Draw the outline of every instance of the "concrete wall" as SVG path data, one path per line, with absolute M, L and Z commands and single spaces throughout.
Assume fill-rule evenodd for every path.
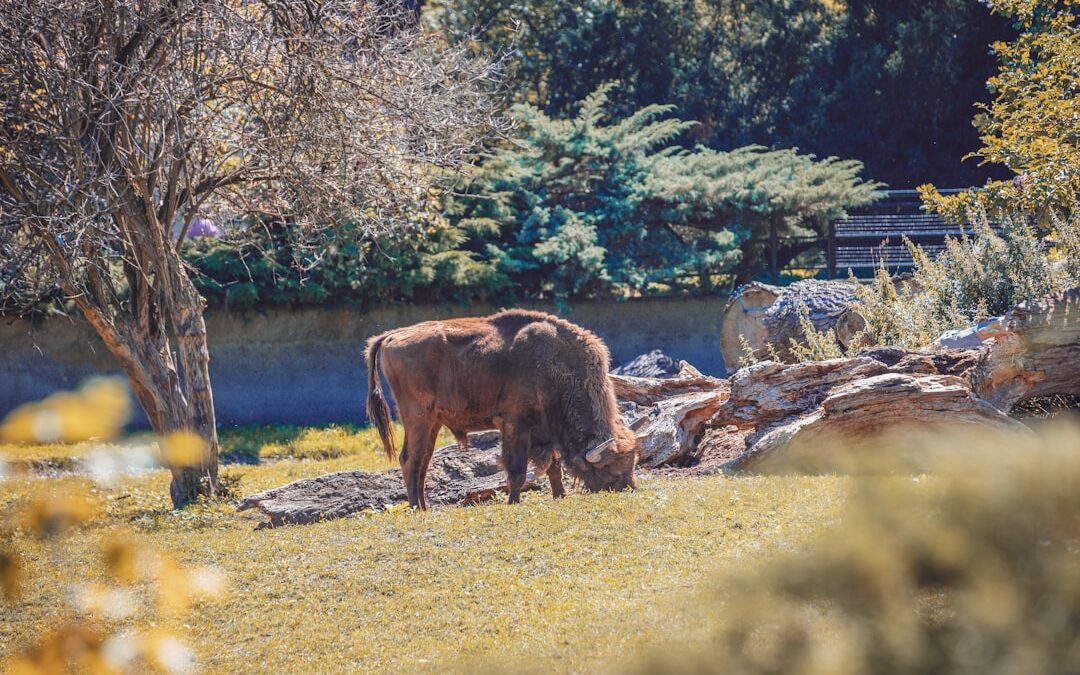
M 390 306 L 363 313 L 342 309 L 271 310 L 259 313 L 235 314 L 224 311 L 207 313 L 212 378 L 218 419 L 221 424 L 269 423 L 307 424 L 363 421 L 362 403 L 367 391 L 362 347 L 369 336 L 388 329 L 427 320 L 488 314 L 498 308 L 445 306 Z M 675 358 L 689 361 L 705 373 L 722 375 L 725 370 L 718 342 L 724 298 L 693 299 L 643 299 L 624 302 L 585 302 L 571 306 L 564 317 L 596 332 L 607 342 L 616 365 L 657 347 Z M 37 324 L 8 318 L 0 322 L 0 416 L 23 402 L 39 399 L 57 390 L 74 388 L 88 375 L 118 373 L 118 368 L 95 334 L 82 323 L 57 318 Z M 554 305 L 531 303 L 522 306 L 556 312 Z

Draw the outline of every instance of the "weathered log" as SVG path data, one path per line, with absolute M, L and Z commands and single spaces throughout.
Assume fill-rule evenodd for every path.
M 1005 412 L 1022 399 L 1058 394 L 1071 395 L 1080 394 L 1080 288 L 1074 288 L 1055 296 L 1021 303 L 999 321 L 1004 332 L 985 346 L 981 360 L 970 376 L 974 391 Z
M 890 372 L 848 382 L 833 388 L 817 407 L 804 414 L 793 415 L 774 423 L 761 425 L 744 437 L 746 452 L 727 464 L 728 469 L 768 469 L 770 464 L 788 469 L 796 468 L 832 467 L 828 457 L 822 458 L 821 453 L 837 441 L 850 442 L 872 438 L 890 430 L 913 428 L 921 430 L 938 427 L 954 430 L 965 426 L 1018 430 L 1026 427 L 972 393 L 969 384 L 961 378 L 943 375 L 907 374 Z
M 686 363 L 677 361 L 659 350 L 654 350 L 648 353 L 639 355 L 629 362 L 611 370 L 611 374 L 638 377 L 661 378 L 659 379 L 679 377 L 680 365 Z
M 714 429 L 705 436 L 713 445 L 723 445 L 730 454 L 740 441 L 744 450 L 726 464 L 728 470 L 767 470 L 770 465 L 789 465 L 796 445 L 804 455 L 807 448 L 827 451 L 829 439 L 857 439 L 904 427 L 924 429 L 938 425 L 951 428 L 966 425 L 995 428 L 1024 429 L 1022 424 L 1006 415 L 1017 401 L 1033 396 L 1080 393 L 1080 288 L 1056 296 L 1022 304 L 1001 319 L 1001 332 L 977 350 L 914 352 L 891 348 L 868 350 L 856 357 L 788 365 L 768 361 L 740 370 L 730 378 L 730 396 L 708 425 Z
M 640 444 L 639 467 L 653 467 L 685 461 L 694 454 L 707 422 L 711 419 L 728 397 L 728 386 L 726 380 L 705 376 L 685 362 L 681 362 L 679 377 L 671 379 L 641 378 L 616 375 L 610 376 L 624 412 L 624 419 L 637 435 Z
M 763 317 L 767 343 L 772 346 L 776 354 L 784 361 L 792 361 L 791 343 L 805 341 L 805 332 L 801 326 L 800 313 L 805 310 L 807 317 L 816 330 L 823 332 L 833 330 L 840 345 L 846 350 L 866 326 L 865 319 L 850 308 L 856 299 L 854 283 L 847 281 L 833 280 L 829 281 L 805 280 L 786 287 Z
M 660 400 L 645 413 L 644 421 L 634 426 L 640 444 L 639 465 L 650 468 L 672 463 L 683 463 L 695 454 L 706 425 L 713 417 L 727 398 L 727 392 L 723 389 L 717 389 L 684 394 Z
M 648 406 L 656 404 L 660 400 L 691 393 L 723 390 L 726 394 L 727 380 L 702 375 L 695 370 L 684 370 L 685 376 L 668 379 L 646 378 L 616 375 L 610 375 L 618 400 L 632 402 L 640 406 Z
M 720 335 L 720 347 L 725 366 L 729 372 L 739 368 L 744 357 L 743 343 L 748 344 L 756 354 L 760 351 L 759 358 L 764 358 L 766 353 L 765 348 L 766 334 L 763 320 L 764 314 L 775 301 L 782 291 L 780 287 L 757 282 L 752 282 L 739 287 L 728 300 L 723 311 Z

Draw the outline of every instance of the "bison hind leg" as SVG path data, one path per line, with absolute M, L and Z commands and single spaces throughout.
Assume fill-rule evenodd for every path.
M 461 450 L 468 450 L 470 446 L 467 432 L 451 429 L 451 432 L 455 439 Z

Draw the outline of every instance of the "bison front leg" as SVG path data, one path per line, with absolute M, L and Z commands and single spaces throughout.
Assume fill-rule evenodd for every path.
M 547 469 L 547 474 L 551 488 L 553 498 L 558 499 L 565 496 L 565 490 L 563 482 L 563 473 L 561 467 L 561 460 L 557 457 L 553 457 L 550 464 Z
M 508 476 L 509 498 L 509 504 L 515 504 L 520 502 L 520 494 L 525 482 L 528 463 L 530 438 L 530 432 L 527 427 L 511 422 L 507 422 L 502 425 L 501 434 L 503 463 Z

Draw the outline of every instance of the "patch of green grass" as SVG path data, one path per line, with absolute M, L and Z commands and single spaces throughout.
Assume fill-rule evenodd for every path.
M 222 504 L 198 505 L 177 513 L 168 507 L 166 472 L 156 471 L 93 490 L 104 509 L 94 523 L 52 543 L 16 533 L 5 543 L 27 562 L 25 595 L 5 611 L 0 627 L 0 662 L 65 616 L 71 581 L 97 579 L 100 542 L 118 531 L 132 531 L 144 545 L 173 553 L 186 565 L 216 565 L 227 571 L 233 588 L 223 602 L 197 605 L 180 627 L 207 672 L 407 672 L 423 668 L 462 672 L 499 663 L 546 672 L 591 672 L 605 666 L 616 667 L 649 646 L 692 639 L 708 627 L 689 608 L 688 598 L 720 569 L 752 568 L 777 552 L 801 548 L 807 539 L 836 518 L 849 487 L 846 479 L 832 477 L 764 477 L 643 480 L 637 493 L 574 495 L 555 503 L 547 493 L 530 493 L 519 507 L 498 503 L 428 512 L 385 512 L 312 525 L 253 531 L 257 518 Z M 287 460 L 261 465 L 237 465 L 227 469 L 240 477 L 243 495 L 295 479 L 355 467 L 364 455 L 359 453 L 326 460 Z M 83 478 L 41 480 L 18 479 L 0 483 L 0 510 L 8 512 L 44 486 L 87 485 Z
M 250 464 L 287 459 L 308 460 L 322 460 L 340 458 L 353 458 L 346 467 L 357 470 L 381 470 L 391 466 L 386 460 L 382 444 L 374 428 L 349 425 L 331 425 L 319 427 L 303 427 L 287 425 L 253 425 L 249 426 L 231 426 L 219 428 L 220 455 L 223 463 L 245 463 Z M 62 443 L 30 445 L 0 444 L 0 457 L 17 466 L 70 469 L 75 467 L 79 459 L 103 443 L 86 442 L 73 444 Z M 455 441 L 447 430 L 443 430 L 437 440 L 439 447 Z M 395 424 L 395 442 L 400 447 L 402 432 L 400 425 Z
M 354 456 L 366 458 L 384 455 L 382 444 L 374 428 L 368 427 L 359 428 L 352 425 L 331 425 L 323 427 L 301 427 L 285 425 L 262 425 L 258 426 L 224 427 L 219 430 L 219 438 L 222 456 L 227 460 L 258 461 L 272 459 L 328 459 L 346 456 Z

